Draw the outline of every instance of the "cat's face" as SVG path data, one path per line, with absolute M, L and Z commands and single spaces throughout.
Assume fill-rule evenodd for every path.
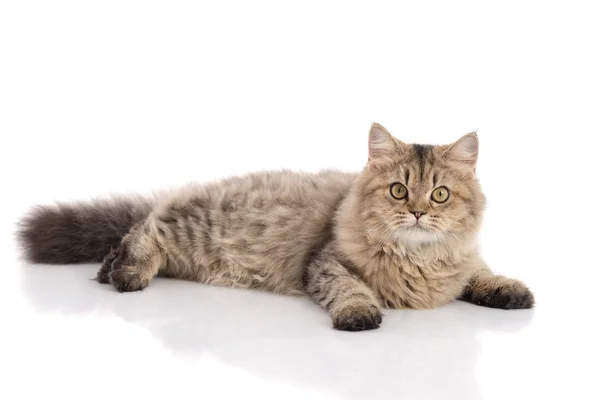
M 375 124 L 371 129 L 369 147 L 369 163 L 359 182 L 361 195 L 361 214 L 368 234 L 372 239 L 382 243 L 395 241 L 407 244 L 437 243 L 451 238 L 458 239 L 465 234 L 475 232 L 479 227 L 485 200 L 475 176 L 475 168 L 478 151 L 478 140 L 475 134 L 465 135 L 458 141 L 450 145 L 437 146 L 421 145 L 408 145 L 392 137 L 382 126 Z

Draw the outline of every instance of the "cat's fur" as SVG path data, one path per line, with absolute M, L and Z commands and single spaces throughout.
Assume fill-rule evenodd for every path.
M 125 198 L 87 203 L 38 207 L 22 220 L 18 235 L 27 258 L 32 262 L 55 263 L 104 261 L 97 278 L 99 282 L 113 284 L 119 292 L 144 289 L 156 275 L 174 277 L 218 285 L 260 289 L 282 294 L 306 294 L 331 314 L 335 329 L 362 330 L 379 327 L 383 308 L 432 308 L 460 299 L 484 306 L 508 309 L 533 307 L 534 297 L 522 282 L 493 274 L 478 254 L 477 239 L 485 201 L 475 174 L 479 140 L 474 133 L 466 135 L 452 145 L 430 146 L 405 144 L 391 136 L 381 125 L 373 124 L 369 136 L 369 161 L 363 171 L 357 174 L 329 171 L 313 174 L 284 171 L 256 173 L 208 184 L 187 186 L 178 191 L 150 198 Z M 408 190 L 408 196 L 400 201 L 392 196 L 389 186 L 400 181 Z M 432 190 L 442 186 L 450 192 L 449 200 L 441 204 L 431 200 Z

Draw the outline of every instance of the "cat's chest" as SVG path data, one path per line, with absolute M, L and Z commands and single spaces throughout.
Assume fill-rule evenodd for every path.
M 365 276 L 368 284 L 382 300 L 383 305 L 389 308 L 431 308 L 447 304 L 458 297 L 467 283 L 471 273 L 468 263 L 457 260 L 447 260 L 434 257 L 403 255 L 402 256 L 385 254 L 374 258 L 367 267 Z

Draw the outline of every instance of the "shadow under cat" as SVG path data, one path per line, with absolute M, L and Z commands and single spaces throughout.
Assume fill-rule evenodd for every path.
M 294 383 L 320 392 L 333 393 L 346 399 L 388 398 L 390 393 L 397 393 L 397 398 L 445 398 L 482 399 L 475 375 L 475 367 L 480 350 L 476 335 L 480 330 L 517 331 L 529 324 L 533 310 L 510 311 L 487 309 L 460 302 L 433 310 L 386 310 L 382 326 L 378 330 L 353 333 L 334 330 L 328 315 L 308 299 L 280 296 L 253 291 L 214 287 L 191 282 L 157 278 L 143 292 L 119 293 L 110 285 L 101 285 L 94 281 L 98 266 L 94 264 L 71 266 L 22 266 L 21 271 L 22 290 L 29 302 L 41 312 L 84 315 L 99 311 L 103 314 L 114 315 L 148 330 L 166 348 L 179 357 L 195 358 L 208 351 L 213 356 L 262 378 Z

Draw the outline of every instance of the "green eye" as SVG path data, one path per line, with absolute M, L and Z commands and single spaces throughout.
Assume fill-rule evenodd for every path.
M 398 200 L 400 200 L 406 198 L 408 193 L 407 189 L 403 184 L 399 183 L 395 183 L 391 185 L 390 190 L 391 196 Z
M 433 191 L 431 196 L 432 200 L 438 203 L 443 203 L 447 201 L 449 197 L 449 190 L 445 187 L 442 186 L 437 188 Z

